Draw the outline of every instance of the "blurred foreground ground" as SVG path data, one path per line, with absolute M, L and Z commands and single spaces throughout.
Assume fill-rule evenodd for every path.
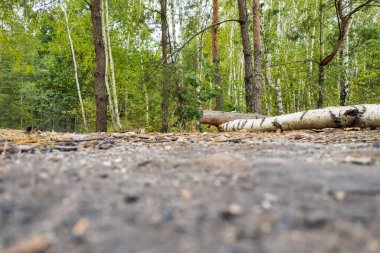
M 251 252 L 264 253 L 297 253 L 336 252 L 353 253 L 380 252 L 380 130 L 349 131 L 327 129 L 323 131 L 300 131 L 277 134 L 273 133 L 160 134 L 152 135 L 129 133 L 84 135 L 47 133 L 27 135 L 17 131 L 0 130 L 0 253 L 33 253 L 40 252 L 63 253 L 156 253 L 212 253 L 216 252 L 235 253 Z

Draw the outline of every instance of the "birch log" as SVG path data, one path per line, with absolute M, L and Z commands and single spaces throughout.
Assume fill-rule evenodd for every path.
M 353 127 L 380 127 L 380 104 L 367 104 L 363 105 L 359 105 L 339 107 L 329 107 L 321 109 L 312 110 L 273 117 L 271 117 L 260 119 L 239 119 L 227 122 L 220 126 L 221 131 L 237 131 L 241 130 L 260 131 L 280 131 L 306 129 L 338 128 Z
M 201 124 L 206 124 L 215 126 L 219 126 L 223 124 L 224 123 L 237 119 L 243 119 L 241 118 L 250 119 L 257 119 L 264 118 L 264 116 L 256 113 L 252 114 L 239 113 L 231 112 L 213 111 L 209 110 L 206 110 L 202 111 L 200 116 L 200 120 L 199 120 Z

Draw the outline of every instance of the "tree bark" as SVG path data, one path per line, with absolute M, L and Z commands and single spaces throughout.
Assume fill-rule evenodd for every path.
M 380 105 L 374 104 L 372 105 L 362 105 L 339 107 L 331 107 L 289 114 L 280 116 L 261 119 L 241 119 L 232 121 L 222 124 L 219 128 L 224 131 L 236 131 L 240 130 L 261 131 L 280 131 L 306 129 L 338 128 L 359 127 L 380 127 Z
M 267 58 L 266 72 L 265 70 L 267 82 L 270 87 L 271 88 L 275 91 L 276 97 L 277 106 L 278 114 L 280 115 L 284 114 L 284 111 L 282 94 L 280 82 L 281 81 L 279 77 L 276 78 L 276 82 L 274 82 L 271 72 L 271 67 L 270 67 L 272 55 L 268 53 Z
M 103 0 L 101 5 L 102 9 L 102 12 L 101 10 L 102 16 L 102 32 L 104 44 L 105 56 L 105 85 L 107 94 L 109 111 L 110 111 L 111 121 L 113 130 L 116 130 L 117 128 L 115 114 L 113 102 L 112 95 L 109 83 L 109 79 L 111 79 L 109 73 L 109 56 L 108 45 L 108 41 L 106 37 L 107 32 L 106 29 L 106 24 L 105 19 L 106 21 L 105 14 L 105 3 Z
M 221 86 L 221 85 L 220 62 L 218 48 L 218 30 L 219 26 L 215 24 L 219 23 L 219 7 L 218 0 L 213 0 L 213 6 L 212 16 L 213 20 L 212 37 L 212 60 L 215 66 L 214 83 L 215 84 L 217 89 L 216 104 L 215 108 L 220 111 L 224 110 L 223 90 Z
M 321 65 L 319 65 L 318 80 L 318 95 L 317 104 L 317 108 L 321 108 L 323 107 L 324 99 L 324 90 L 325 72 L 325 66 Z
M 106 38 L 108 47 L 109 59 L 111 74 L 111 86 L 113 95 L 113 99 L 115 116 L 117 127 L 119 130 L 122 129 L 122 124 L 121 126 L 120 118 L 118 100 L 116 86 L 116 79 L 114 65 L 112 50 L 110 35 L 109 26 L 109 15 L 108 4 L 108 0 L 104 0 L 105 4 L 105 12 L 106 20 L 105 18 L 106 30 Z
M 172 39 L 173 51 L 176 51 L 177 46 L 176 37 L 176 32 L 175 15 L 175 7 L 174 9 L 175 4 L 174 1 L 176 0 L 170 0 L 170 7 L 171 17 Z
M 167 0 L 160 0 L 161 10 L 161 28 L 162 32 L 161 35 L 162 57 L 162 99 L 161 107 L 162 113 L 162 123 L 161 132 L 168 132 L 169 130 L 168 120 L 169 102 L 169 96 L 170 94 L 168 78 L 168 68 L 167 64 L 168 46 L 168 42 L 167 29 L 168 31 L 167 22 Z
M 202 111 L 200 116 L 200 120 L 199 120 L 201 124 L 205 124 L 217 126 L 230 121 L 238 119 L 257 119 L 264 118 L 265 116 L 258 114 L 249 114 L 241 113 L 229 112 L 215 111 L 206 110 Z
M 88 126 L 85 113 L 82 97 L 81 93 L 79 80 L 78 75 L 78 69 L 76 60 L 76 56 L 74 48 L 74 44 L 72 39 L 71 34 L 66 8 L 64 5 L 64 0 L 61 0 L 60 3 L 61 8 L 64 14 L 67 31 L 68 35 L 68 39 L 69 39 L 72 56 L 73 61 L 75 78 L 78 97 L 81 109 L 82 116 L 84 127 L 86 132 L 88 132 Z
M 107 105 L 106 101 L 105 80 L 105 55 L 104 44 L 102 36 L 101 6 L 101 0 L 93 0 L 90 6 L 93 31 L 93 41 L 95 48 L 95 52 L 96 64 L 94 72 L 94 87 L 95 91 L 96 111 L 96 132 L 107 132 Z
M 315 87 L 312 80 L 313 72 L 313 64 L 314 64 L 311 60 L 308 64 L 308 68 L 307 75 L 308 80 L 306 83 L 308 84 L 307 91 L 307 99 L 309 110 L 310 108 L 312 103 L 311 102 L 311 98 L 310 94 L 313 90 L 313 86 Z M 314 24 L 312 29 L 311 38 L 310 53 L 308 59 L 313 59 L 314 57 L 315 42 L 316 28 L 316 24 Z M 316 2 L 314 9 L 313 20 L 316 20 L 318 11 L 318 6 Z
M 253 112 L 259 113 L 261 112 L 262 88 L 262 77 L 261 60 L 262 48 L 261 41 L 260 14 L 260 0 L 253 0 L 253 22 L 254 44 L 254 105 Z
M 241 32 L 243 52 L 244 57 L 245 81 L 245 89 L 246 111 L 251 112 L 255 111 L 255 91 L 253 74 L 252 57 L 250 42 L 247 22 L 248 20 L 247 13 L 246 0 L 237 0 L 238 6 L 239 15 Z
M 281 81 L 279 77 L 277 77 L 276 82 L 274 87 L 276 95 L 277 106 L 278 110 L 278 114 L 280 115 L 284 114 L 283 100 L 282 95 L 281 87 L 280 82 Z
M 324 50 L 324 37 L 323 24 L 324 20 L 323 9 L 323 0 L 319 0 L 319 54 L 320 60 L 318 74 L 318 91 L 317 108 L 321 108 L 323 107 L 324 97 L 324 82 L 325 78 L 324 65 L 321 64 L 323 60 Z
M 341 86 L 340 95 L 340 103 L 341 107 L 346 105 L 348 101 L 349 91 L 349 78 L 350 74 L 349 61 L 349 31 L 351 26 L 352 20 L 351 18 L 348 22 L 347 29 L 347 34 L 344 40 L 343 39 L 342 55 L 343 75 Z M 352 1 L 349 1 L 348 5 L 350 6 L 350 10 L 351 12 L 353 8 Z
M 230 49 L 229 56 L 229 63 L 230 61 L 229 74 L 228 83 L 227 96 L 229 100 L 232 100 L 232 91 L 233 83 L 234 79 L 233 78 L 234 54 L 234 32 L 234 26 L 232 23 L 230 28 L 229 45 L 229 51 Z

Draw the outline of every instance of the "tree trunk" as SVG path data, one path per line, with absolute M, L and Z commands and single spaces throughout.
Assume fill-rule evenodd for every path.
M 349 79 L 350 75 L 349 60 L 349 31 L 351 26 L 352 20 L 351 18 L 348 22 L 347 27 L 347 34 L 344 40 L 343 39 L 342 58 L 342 63 L 344 71 L 341 85 L 340 96 L 340 103 L 341 107 L 346 105 L 348 101 L 349 91 Z M 353 8 L 352 1 L 348 3 L 350 7 L 351 12 Z
M 215 111 L 205 110 L 201 112 L 200 119 L 200 123 L 203 124 L 218 126 L 222 124 L 233 120 L 240 119 L 255 119 L 264 118 L 265 116 L 258 114 L 249 114 L 239 113 L 229 112 Z
M 324 99 L 324 89 L 325 73 L 325 69 L 324 71 L 325 66 L 321 65 L 319 65 L 318 80 L 318 95 L 317 104 L 317 108 L 321 108 L 323 107 Z
M 215 66 L 214 83 L 215 84 L 217 89 L 216 104 L 215 108 L 217 110 L 224 111 L 223 90 L 221 86 L 220 64 L 220 62 L 218 48 L 218 25 L 216 25 L 219 21 L 219 7 L 218 0 L 213 0 L 213 23 L 214 27 L 212 29 L 212 60 Z
M 230 65 L 229 69 L 228 88 L 227 96 L 229 101 L 233 100 L 232 99 L 232 89 L 234 80 L 233 78 L 233 74 L 234 56 L 234 24 L 232 23 L 230 28 L 229 47 L 230 52 L 229 53 L 229 59 Z
M 68 39 L 69 39 L 72 56 L 73 61 L 75 78 L 78 97 L 81 109 L 82 117 L 84 125 L 85 131 L 88 132 L 88 126 L 85 113 L 82 97 L 80 87 L 78 75 L 78 69 L 76 60 L 76 56 L 74 48 L 74 44 L 71 35 L 67 12 L 66 13 L 66 8 L 64 5 L 64 0 L 61 0 L 60 5 L 62 10 L 64 14 L 66 25 L 68 35 Z
M 201 34 L 201 35 L 197 37 L 197 77 L 196 98 L 198 110 L 199 112 L 201 109 L 202 102 L 201 99 L 201 95 L 203 70 L 203 34 Z M 198 20 L 198 27 L 202 27 L 202 23 Z M 199 6 L 202 6 L 202 0 L 199 0 Z M 197 128 L 199 128 L 199 121 L 197 121 Z
M 109 82 L 109 56 L 108 45 L 108 41 L 106 37 L 107 35 L 105 17 L 105 12 L 106 10 L 104 1 L 102 1 L 102 12 L 101 10 L 102 16 L 102 32 L 104 44 L 105 54 L 105 85 L 107 94 L 109 110 L 110 110 L 111 121 L 113 130 L 116 130 L 117 128 L 115 114 L 112 96 L 110 87 Z
M 282 97 L 282 93 L 280 83 L 280 78 L 278 77 L 276 78 L 276 82 L 274 82 L 271 72 L 271 67 L 270 67 L 272 55 L 268 53 L 267 58 L 267 62 L 266 69 L 265 74 L 266 72 L 266 77 L 268 85 L 275 91 L 276 97 L 277 106 L 278 114 L 280 115 L 284 114 L 283 101 Z
M 313 84 L 312 78 L 313 76 L 313 63 L 311 60 L 308 65 L 308 69 L 307 74 L 308 81 L 306 83 L 308 84 L 307 93 L 307 99 L 309 104 L 308 107 L 310 107 L 311 101 L 310 102 L 311 97 L 310 96 L 310 92 L 314 89 L 312 89 L 314 85 Z M 315 58 L 314 57 L 315 42 L 316 26 L 316 25 L 314 24 L 312 29 L 311 38 L 310 53 L 308 58 L 311 59 Z M 317 16 L 318 5 L 316 4 L 314 9 L 313 20 L 316 20 Z
M 318 91 L 317 108 L 321 108 L 323 107 L 324 97 L 324 82 L 325 78 L 324 65 L 322 65 L 323 58 L 324 52 L 324 37 L 323 24 L 324 20 L 323 9 L 323 0 L 319 0 L 319 49 L 320 61 L 319 65 L 318 78 Z
M 259 113 L 261 112 L 262 88 L 262 78 L 261 59 L 262 47 L 261 43 L 260 14 L 260 0 L 253 0 L 253 22 L 254 44 L 254 107 L 253 112 Z
M 161 132 L 168 132 L 169 130 L 168 120 L 169 102 L 169 94 L 170 96 L 168 77 L 167 57 L 168 53 L 167 48 L 168 45 L 167 40 L 167 29 L 168 31 L 167 22 L 167 0 L 160 0 L 161 10 L 161 28 L 162 32 L 161 34 L 162 56 L 162 98 L 161 108 L 162 112 L 162 123 Z
M 230 121 L 221 125 L 219 128 L 224 131 L 236 131 L 240 130 L 261 131 L 280 131 L 306 129 L 338 128 L 361 127 L 380 127 L 380 105 L 357 105 L 355 106 L 335 107 L 331 107 L 295 113 L 274 117 L 270 117 L 262 119 L 242 119 Z
M 95 48 L 95 52 L 96 64 L 94 72 L 94 87 L 95 91 L 96 111 L 96 132 L 107 132 L 107 105 L 106 101 L 105 80 L 105 53 L 103 40 L 102 35 L 101 7 L 100 2 L 102 0 L 93 0 L 90 7 L 91 13 L 91 17 L 93 29 L 93 41 Z
M 171 18 L 172 38 L 173 52 L 176 51 L 177 46 L 176 37 L 176 33 L 175 16 L 175 10 L 174 6 L 175 4 L 175 0 L 170 0 L 170 4 Z M 174 55 L 173 57 L 175 57 Z
M 248 20 L 247 13 L 246 0 L 237 0 L 238 6 L 240 24 L 242 40 L 242 44 L 244 57 L 245 81 L 245 92 L 246 108 L 247 112 L 255 112 L 255 91 L 253 74 L 252 59 L 252 55 L 251 51 L 249 35 L 247 21 Z
M 119 130 L 123 128 L 120 121 L 120 117 L 118 104 L 118 100 L 116 88 L 116 81 L 114 65 L 112 50 L 110 35 L 109 26 L 109 15 L 108 4 L 108 0 L 104 0 L 105 2 L 105 12 L 106 18 L 105 22 L 106 26 L 106 36 L 108 48 L 110 66 L 111 74 L 111 85 L 113 96 L 114 109 L 117 126 Z
M 278 114 L 280 115 L 284 114 L 284 110 L 283 103 L 281 87 L 280 83 L 280 79 L 281 78 L 277 77 L 276 82 L 274 87 L 276 95 L 277 106 L 278 110 Z

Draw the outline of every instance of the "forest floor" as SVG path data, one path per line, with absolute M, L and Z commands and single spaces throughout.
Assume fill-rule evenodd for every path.
M 380 130 L 336 129 L 326 129 L 322 131 L 294 131 L 282 133 L 209 133 L 187 134 L 138 134 L 131 132 L 126 133 L 82 135 L 74 134 L 41 133 L 26 135 L 19 131 L 0 130 L 0 253 L 35 253 L 39 252 L 60 253 L 156 253 L 246 253 L 299 253 L 336 252 L 353 253 L 380 252 Z

